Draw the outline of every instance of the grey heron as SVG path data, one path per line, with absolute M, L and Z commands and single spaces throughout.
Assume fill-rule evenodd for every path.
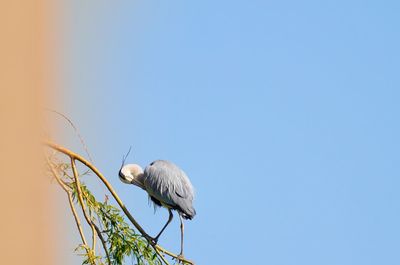
M 192 204 L 194 197 L 194 189 L 189 179 L 183 170 L 171 162 L 163 160 L 156 160 L 146 167 L 144 171 L 142 169 L 139 165 L 133 164 L 123 165 L 119 172 L 119 178 L 123 183 L 136 185 L 147 192 L 151 200 L 156 206 L 165 207 L 169 212 L 169 217 L 167 222 L 155 238 L 152 238 L 154 244 L 156 244 L 160 236 L 172 220 L 173 216 L 172 210 L 176 210 L 178 212 L 180 220 L 181 238 L 181 249 L 180 256 L 183 256 L 183 248 L 184 226 L 183 219 L 191 219 L 197 214 Z

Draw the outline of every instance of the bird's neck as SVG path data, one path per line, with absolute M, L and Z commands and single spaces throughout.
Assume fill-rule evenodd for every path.
M 132 184 L 137 186 L 143 189 L 145 189 L 144 184 L 144 173 L 139 173 L 139 174 L 135 176 L 131 182 Z

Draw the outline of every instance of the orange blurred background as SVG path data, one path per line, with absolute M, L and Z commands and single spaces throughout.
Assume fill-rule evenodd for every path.
M 1 264 L 60 264 L 54 260 L 57 255 L 57 244 L 54 244 L 55 237 L 52 223 L 55 219 L 53 213 L 52 198 L 49 194 L 50 180 L 40 171 L 42 166 L 40 144 L 40 137 L 42 125 L 41 110 L 48 98 L 53 76 L 52 68 L 53 61 L 52 28 L 52 8 L 50 2 L 46 0 L 26 1 L 0 1 L 0 30 L 1 34 L 0 65 L 0 86 L 1 90 L 0 105 L 1 134 L 0 141 L 0 166 L 1 185 L 0 200 L 2 205 L 0 222 L 1 238 L 0 242 Z

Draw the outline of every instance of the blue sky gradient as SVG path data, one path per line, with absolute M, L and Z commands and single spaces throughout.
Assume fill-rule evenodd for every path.
M 120 183 L 117 176 L 122 156 L 132 144 L 133 153 L 128 160 L 144 166 L 157 158 L 172 160 L 186 171 L 195 187 L 197 196 L 195 204 L 198 215 L 186 224 L 186 256 L 201 264 L 344 265 L 400 264 L 400 175 L 399 142 L 400 56 L 400 1 L 123 1 L 73 0 L 62 2 L 61 34 L 63 103 L 60 109 L 72 118 L 80 129 L 100 170 L 105 173 L 139 221 L 150 234 L 156 234 L 167 219 L 167 211 L 161 209 L 154 214 L 143 191 Z M 179 252 L 179 219 L 175 218 L 160 240 L 161 245 Z M 71 132 L 70 146 L 80 147 Z

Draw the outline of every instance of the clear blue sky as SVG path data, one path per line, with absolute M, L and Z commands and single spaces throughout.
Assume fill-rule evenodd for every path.
M 167 212 L 161 209 L 154 214 L 143 191 L 120 183 L 117 176 L 122 156 L 132 144 L 133 154 L 129 160 L 145 166 L 153 160 L 161 158 L 173 161 L 187 172 L 196 189 L 195 206 L 198 214 L 194 220 L 186 223 L 186 255 L 200 264 L 353 265 L 400 264 L 400 139 L 400 73 L 400 15 L 400 1 L 134 1 L 62 0 L 60 35 L 62 54 L 62 85 L 65 89 L 62 110 L 72 118 L 80 129 L 99 168 L 106 174 L 134 214 L 151 234 L 157 233 L 167 218 Z M 160 244 L 179 252 L 179 222 L 176 218 L 160 240 Z M 71 131 L 71 141 L 76 141 Z

